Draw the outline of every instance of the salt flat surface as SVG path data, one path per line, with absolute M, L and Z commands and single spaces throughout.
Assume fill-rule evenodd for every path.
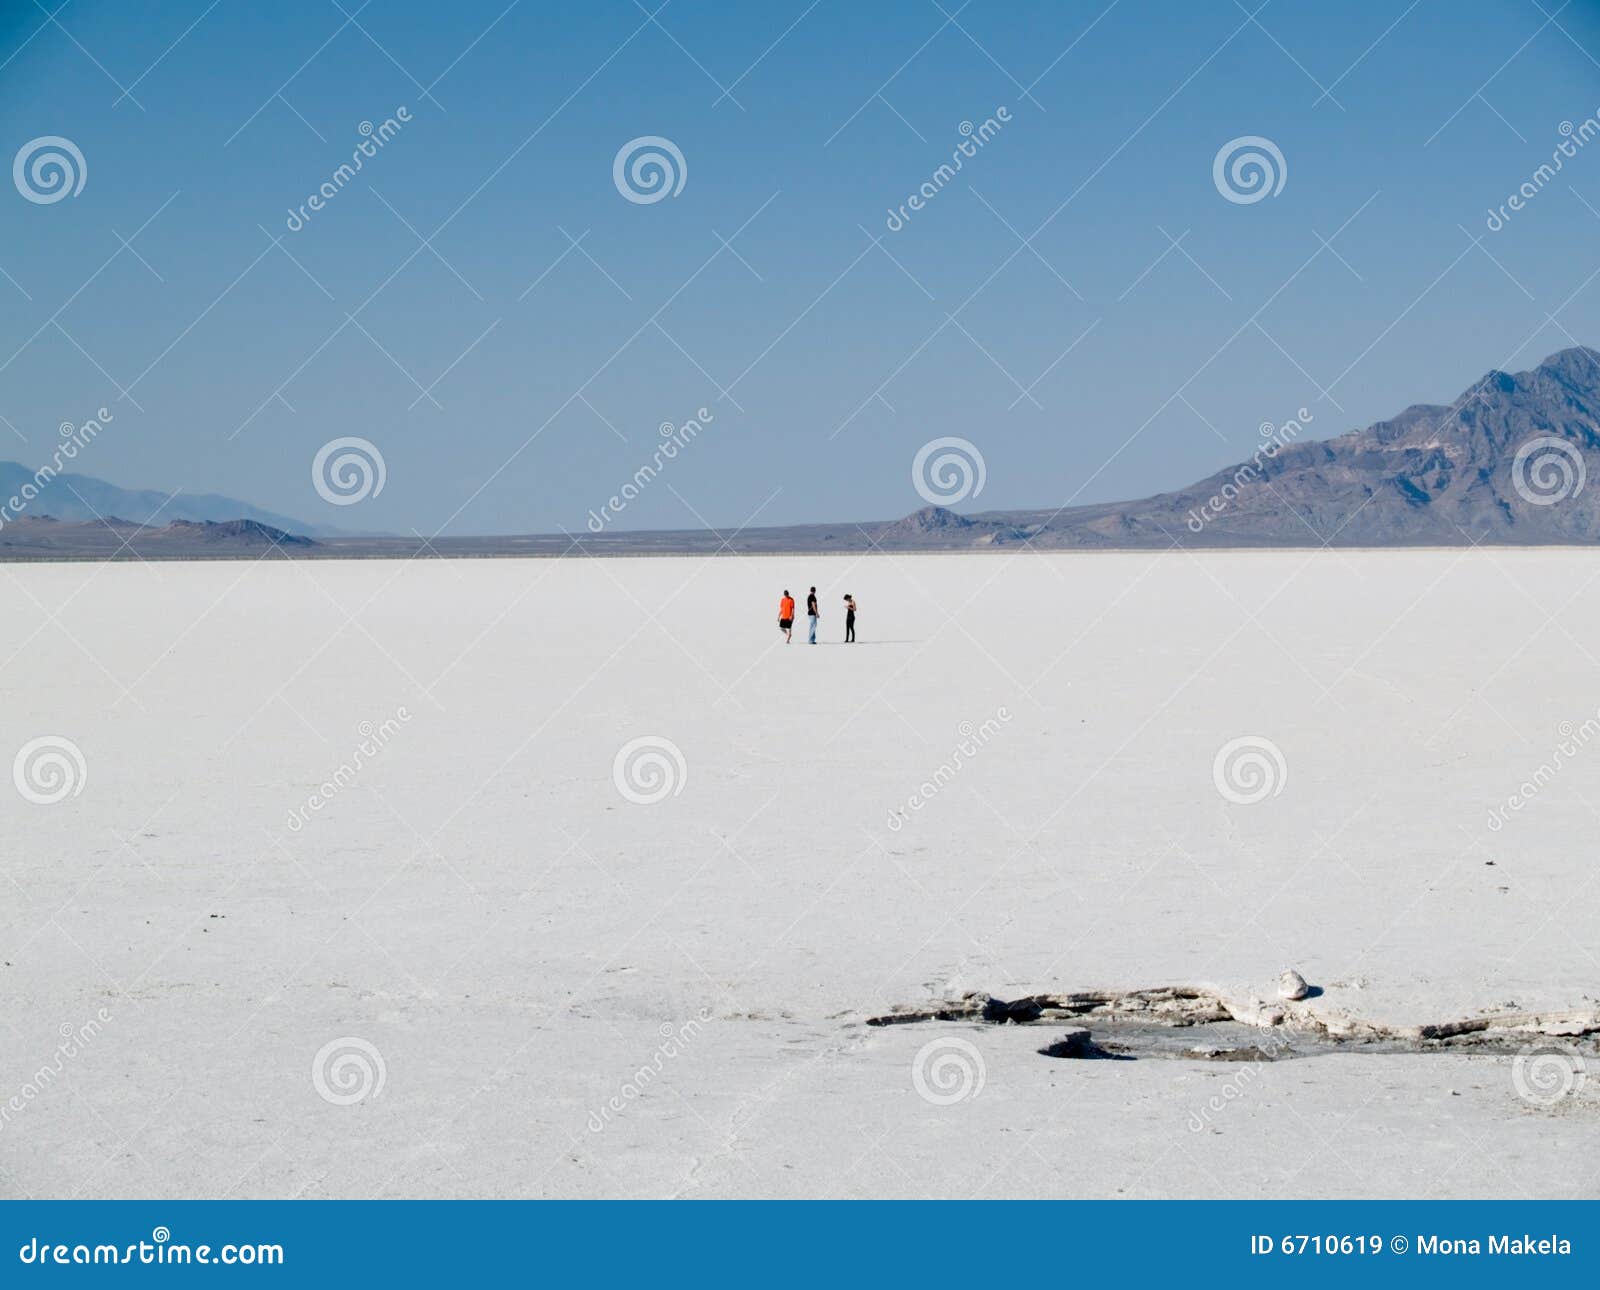
M 41 735 L 71 739 L 87 767 L 78 795 L 39 806 L 0 779 L 1 1188 L 36 1196 L 1594 1195 L 1600 1164 L 1600 1079 L 1545 1109 L 1517 1095 L 1508 1056 L 1342 1054 L 1253 1067 L 1199 1061 L 1063 1062 L 1036 1055 L 1049 1029 L 937 1023 L 869 1029 L 866 1016 L 954 995 L 1195 984 L 1264 997 L 1291 964 L 1325 992 L 1312 1004 L 1403 1025 L 1496 1010 L 1595 1006 L 1600 747 L 1581 727 L 1600 707 L 1600 553 L 1452 551 L 23 566 L 0 568 L 0 761 Z M 617 751 L 640 737 L 670 740 L 685 768 L 661 802 L 630 802 L 613 779 Z M 956 1038 L 974 1046 L 983 1086 L 950 1106 L 920 1096 L 913 1077 L 925 1045 Z M 1213 776 L 1218 749 L 1240 737 L 1271 741 L 1283 760 L 1263 801 L 1228 801 Z M 822 593 L 824 646 L 782 645 L 774 624 L 780 591 Z M 1494 831 L 1487 824 L 1564 740 L 1574 749 Z M 844 592 L 861 601 L 860 645 L 840 646 Z M 370 1046 L 342 1067 L 319 1052 L 349 1038 Z M 63 1058 L 62 1034 L 104 1016 Z M 317 810 L 308 797 L 359 760 Z M 358 755 L 364 722 L 383 746 Z

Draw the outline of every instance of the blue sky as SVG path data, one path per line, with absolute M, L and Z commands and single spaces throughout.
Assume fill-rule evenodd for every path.
M 619 529 L 888 518 L 918 507 L 910 462 L 930 438 L 959 435 L 982 451 L 988 482 L 964 510 L 1115 500 L 1182 485 L 1254 450 L 1260 425 L 1311 410 L 1319 437 L 1362 426 L 1417 401 L 1447 400 L 1487 369 L 1529 367 L 1551 351 L 1600 337 L 1600 141 L 1584 147 L 1495 233 L 1485 221 L 1600 104 L 1600 5 L 1539 0 L 1315 2 L 853 3 L 535 3 L 177 0 L 146 8 L 76 0 L 0 7 L 0 142 L 7 157 L 42 135 L 71 139 L 88 167 L 81 193 L 50 203 L 0 196 L 0 455 L 39 465 L 61 425 L 110 407 L 116 418 L 75 466 L 122 485 L 219 492 L 340 528 L 458 534 L 575 529 L 655 452 L 658 425 L 712 411 L 709 426 L 624 512 Z M 311 486 L 317 449 L 342 435 L 371 439 L 387 467 L 382 495 L 333 508 Z M 650 204 L 626 201 L 612 181 L 618 148 L 646 134 L 673 140 L 688 169 L 680 194 Z M 1270 138 L 1287 164 L 1281 192 L 1250 204 L 1226 201 L 1212 180 L 1217 151 L 1241 135 Z M 297 232 L 285 222 L 377 126 L 405 106 L 411 119 Z M 1011 119 L 897 232 L 885 220 L 1001 106 Z

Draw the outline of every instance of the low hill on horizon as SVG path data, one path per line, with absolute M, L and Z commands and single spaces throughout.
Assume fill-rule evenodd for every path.
M 222 558 L 305 555 L 320 543 L 255 520 L 201 521 L 177 520 L 165 524 L 143 525 L 112 516 L 86 521 L 26 516 L 0 525 L 0 560 Z

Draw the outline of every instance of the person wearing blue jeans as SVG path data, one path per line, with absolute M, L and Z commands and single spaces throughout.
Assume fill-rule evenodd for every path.
M 807 600 L 807 612 L 809 620 L 809 643 L 813 645 L 817 644 L 816 635 L 820 616 L 816 591 L 814 585 L 810 590 Z

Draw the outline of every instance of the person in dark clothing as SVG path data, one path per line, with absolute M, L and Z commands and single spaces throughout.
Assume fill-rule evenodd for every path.
M 817 643 L 817 629 L 820 616 L 817 595 L 817 590 L 814 585 L 810 590 L 807 600 L 807 612 L 809 620 L 809 643 L 813 645 Z
M 845 643 L 852 643 L 856 641 L 855 627 L 856 611 L 857 606 L 853 596 L 847 593 L 844 597 L 846 611 L 845 626 Z

